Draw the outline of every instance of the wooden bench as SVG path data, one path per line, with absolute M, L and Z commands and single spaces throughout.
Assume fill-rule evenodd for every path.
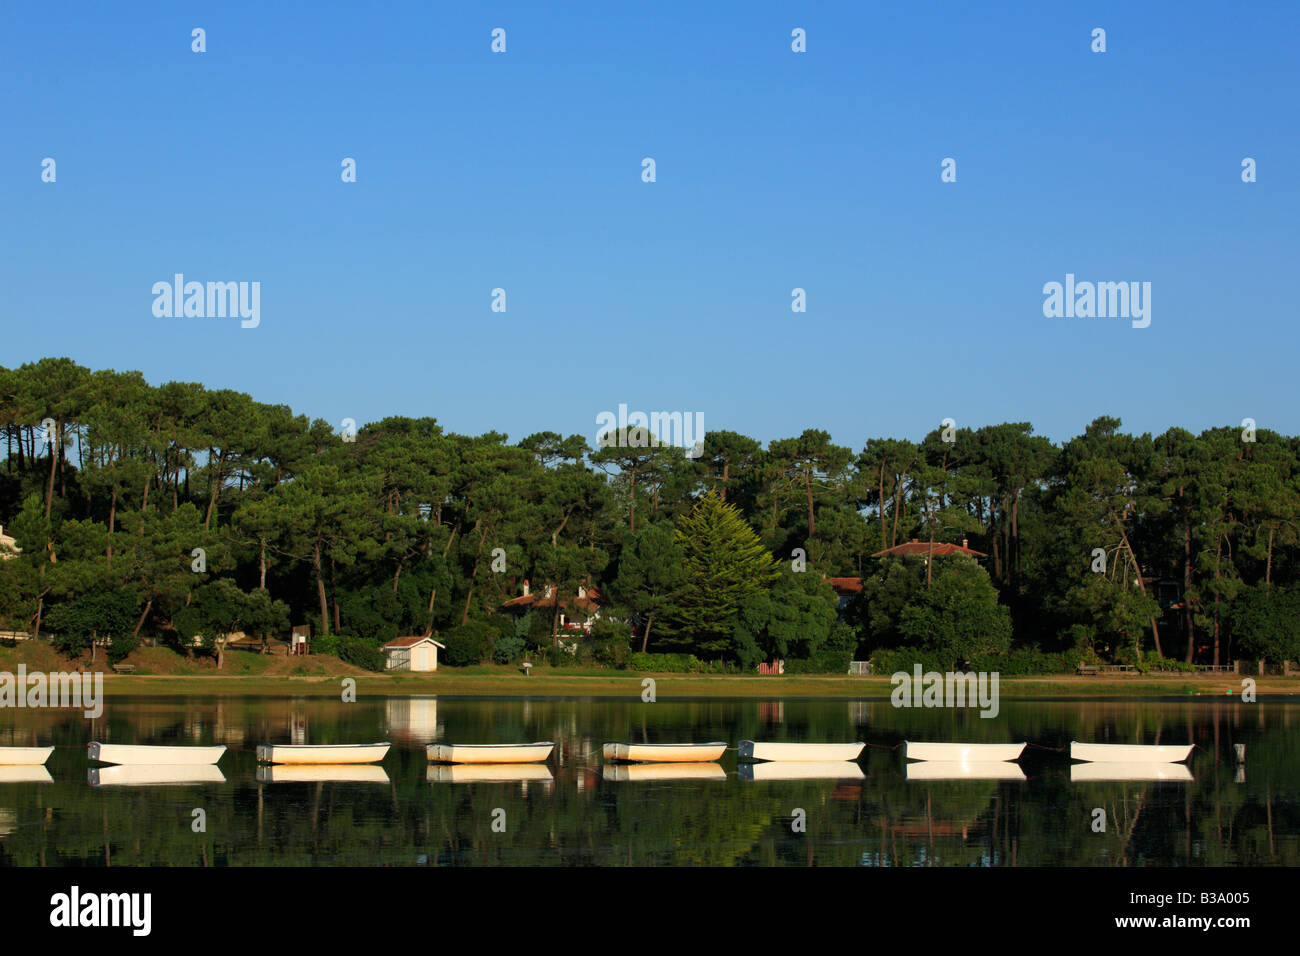
M 112 669 L 119 674 L 132 674 L 136 670 L 135 665 L 127 664 L 115 664 Z

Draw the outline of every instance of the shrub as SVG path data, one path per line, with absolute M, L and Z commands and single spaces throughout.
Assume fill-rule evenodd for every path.
M 592 627 L 591 638 L 593 649 L 593 659 L 603 666 L 619 668 L 627 667 L 632 655 L 630 644 L 632 635 L 630 626 L 620 621 L 599 620 Z
M 342 638 L 336 634 L 324 635 L 313 638 L 310 645 L 312 654 L 329 655 L 333 655 L 338 656 L 340 651 L 340 645 Z
M 1195 664 L 1180 660 L 1170 659 L 1149 659 L 1139 663 L 1137 668 L 1141 673 L 1160 672 L 1196 673 L 1196 668 Z
M 851 651 L 842 649 L 822 649 L 806 659 L 786 660 L 785 665 L 785 674 L 847 674 L 848 666 L 852 656 Z
M 527 642 L 521 637 L 517 637 L 512 634 L 508 636 L 502 635 L 497 638 L 492 654 L 493 661 L 498 664 L 508 664 L 523 654 Z
M 704 671 L 705 664 L 692 654 L 657 654 L 636 652 L 631 655 L 630 663 L 631 669 L 638 671 L 647 671 L 667 673 L 678 673 L 699 672 Z
M 114 664 L 119 663 L 127 657 L 139 644 L 139 638 L 129 632 L 113 638 L 108 648 L 107 656 L 110 663 Z
M 338 656 L 344 661 L 355 666 L 371 671 L 382 672 L 386 670 L 386 654 L 379 648 L 369 643 L 359 639 L 341 638 L 339 642 Z
M 452 666 L 472 666 L 483 663 L 491 657 L 499 633 L 498 628 L 483 621 L 471 621 L 447 632 L 441 639 L 445 646 L 445 661 Z

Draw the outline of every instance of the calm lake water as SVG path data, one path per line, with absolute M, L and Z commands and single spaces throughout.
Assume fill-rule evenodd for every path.
M 0 774 L 0 865 L 658 865 L 1013 866 L 1300 865 L 1300 755 L 1291 736 L 1300 726 L 1300 702 L 1007 702 L 993 720 L 968 711 L 893 709 L 887 700 L 835 701 L 538 699 L 394 698 L 345 703 L 314 698 L 108 698 L 103 717 L 92 722 L 71 711 L 0 711 L 0 745 L 56 745 L 47 782 L 17 782 Z M 871 745 L 860 764 L 845 764 L 839 778 L 773 780 L 739 771 L 733 748 L 704 779 L 607 779 L 599 748 L 605 742 L 744 740 L 866 741 Z M 84 744 L 88 742 L 226 744 L 230 749 L 219 765 L 223 782 L 161 786 L 89 785 Z M 548 779 L 467 783 L 430 776 L 423 746 L 429 742 L 516 742 L 556 740 Z M 260 743 L 380 742 L 395 744 L 372 780 L 259 781 L 254 749 Z M 1196 743 L 1189 781 L 1086 781 L 1073 778 L 1066 748 L 1071 739 L 1117 743 Z M 1029 742 L 1022 780 L 917 780 L 896 746 L 903 740 Z M 1236 765 L 1232 744 L 1246 744 L 1245 768 Z M 1094 832 L 1095 808 L 1106 811 L 1106 831 Z M 195 810 L 203 810 L 207 832 L 194 832 Z

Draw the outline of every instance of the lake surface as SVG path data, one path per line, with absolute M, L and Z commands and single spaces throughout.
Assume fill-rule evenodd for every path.
M 888 701 L 557 699 L 377 698 L 348 703 L 316 698 L 108 698 L 102 718 L 91 722 L 72 711 L 0 710 L 0 745 L 57 745 L 47 767 L 52 782 L 12 782 L 0 774 L 0 865 L 656 865 L 1015 866 L 1300 865 L 1300 703 L 1190 700 L 1186 702 L 1005 702 L 994 720 L 972 711 L 894 709 Z M 847 764 L 833 778 L 773 780 L 739 771 L 734 748 L 702 779 L 607 779 L 599 750 L 606 741 L 697 742 L 759 740 L 864 741 L 870 745 L 860 764 Z M 223 744 L 231 748 L 218 766 L 225 782 L 161 786 L 89 785 L 85 745 L 89 742 Z M 258 780 L 255 747 L 261 743 L 380 742 L 394 743 L 374 781 Z M 548 779 L 482 782 L 430 779 L 425 743 L 517 742 L 556 740 Z M 1073 780 L 1067 748 L 1070 739 L 1116 743 L 1195 743 L 1190 782 Z M 1021 780 L 917 780 L 897 746 L 904 740 L 1029 742 Z M 1246 763 L 1237 767 L 1232 744 L 1246 744 Z M 1106 832 L 1094 832 L 1097 808 L 1105 811 Z M 194 832 L 200 809 L 206 832 Z

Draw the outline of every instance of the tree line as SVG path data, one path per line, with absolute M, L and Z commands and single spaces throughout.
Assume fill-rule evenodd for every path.
M 1300 659 L 1300 585 L 1297 581 L 1300 445 L 1295 437 L 1235 426 L 1134 435 L 1106 416 L 1058 446 L 1025 423 L 936 428 L 921 440 L 867 437 L 860 450 L 834 444 L 820 428 L 766 443 L 731 431 L 709 432 L 698 457 L 629 432 L 601 441 L 547 431 L 513 442 L 504 434 L 458 435 L 431 418 L 389 417 L 342 436 L 329 424 L 236 391 L 177 381 L 151 387 L 140 373 L 87 369 L 63 357 L 0 370 L 0 520 L 20 551 L 0 564 L 0 617 L 7 627 L 76 642 L 95 635 L 130 642 L 145 636 L 181 642 L 236 630 L 277 633 L 308 621 L 317 636 L 346 635 L 375 646 L 396 636 L 488 626 L 539 651 L 558 643 L 560 606 L 508 626 L 498 609 L 528 581 L 566 596 L 594 586 L 609 604 L 606 617 L 632 622 L 636 634 L 612 631 L 620 651 L 680 651 L 748 667 L 766 658 L 845 659 L 891 648 L 914 648 L 962 657 L 1019 651 L 1083 653 L 1113 660 L 1161 658 L 1216 665 L 1234 657 Z M 966 544 L 984 557 L 879 558 L 877 552 L 910 542 Z

